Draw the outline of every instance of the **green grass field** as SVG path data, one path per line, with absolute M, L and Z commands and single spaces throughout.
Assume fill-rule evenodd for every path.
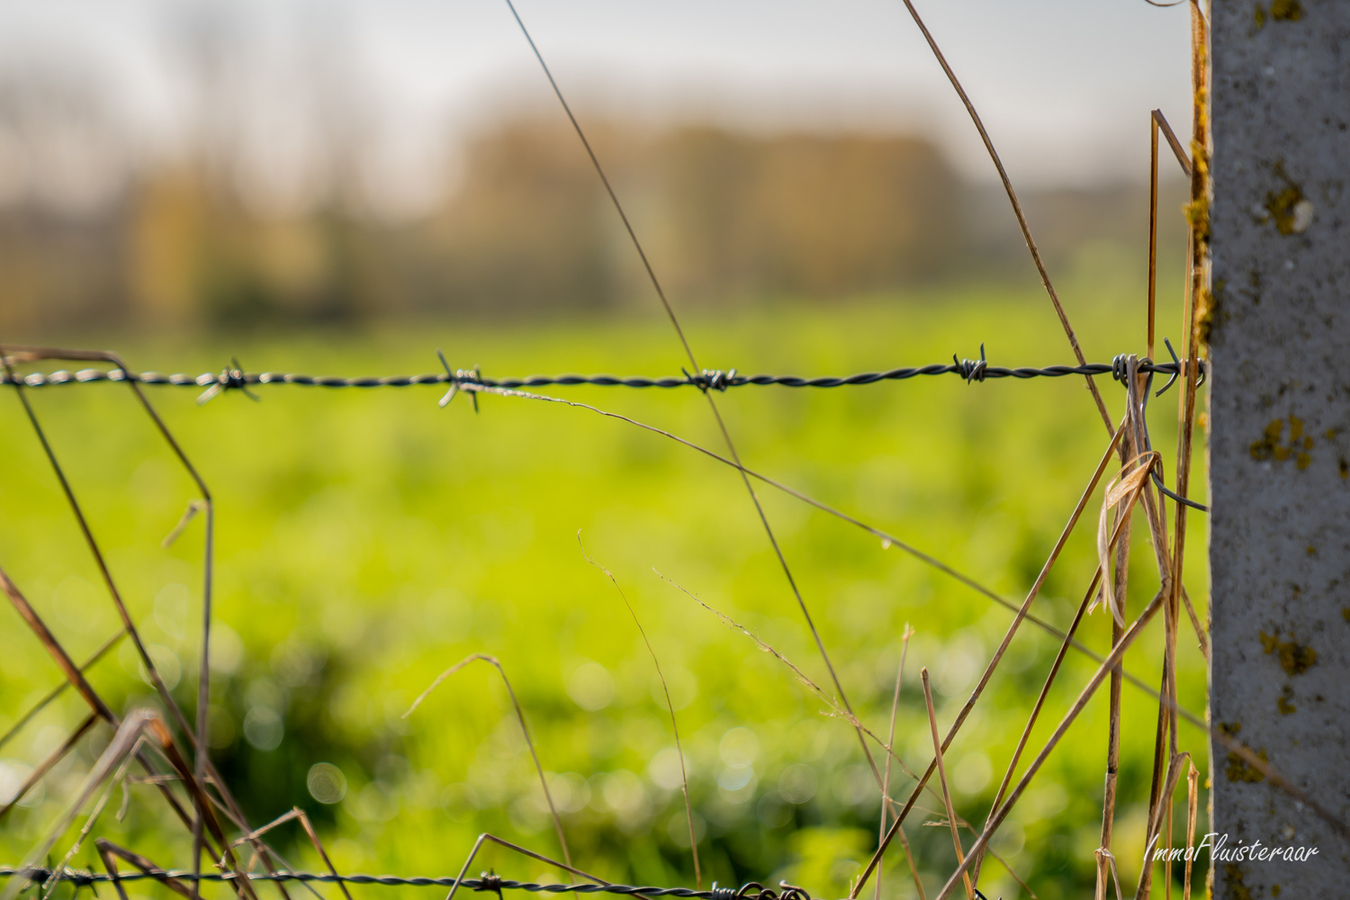
M 560 849 L 502 680 L 480 662 L 451 677 L 407 720 L 408 706 L 443 668 L 473 652 L 499 658 L 523 706 L 577 865 L 610 879 L 665 885 L 694 883 L 673 736 L 652 661 L 619 593 L 580 551 L 612 571 L 665 670 L 687 759 L 705 884 L 787 879 L 825 897 L 841 897 L 875 845 L 880 802 L 854 733 L 780 663 L 659 576 L 677 583 L 759 635 L 828 691 L 829 677 L 737 472 L 670 440 L 582 409 L 493 396 L 437 408 L 437 388 L 342 392 L 282 385 L 194 406 L 195 390 L 147 389 L 214 492 L 219 518 L 212 754 L 256 825 L 298 804 L 310 810 L 342 871 L 455 874 L 477 833 L 487 830 L 555 857 Z M 829 391 L 747 386 L 716 397 L 745 464 L 915 545 L 1019 603 L 1107 445 L 1081 377 L 967 384 L 948 376 Z M 930 669 L 945 730 L 1013 617 L 1006 609 L 848 524 L 760 484 L 759 496 L 850 701 L 870 728 L 885 732 L 905 623 L 914 627 L 897 724 L 897 753 L 920 772 L 933 757 L 918 670 Z M 201 521 L 168 550 L 159 545 L 195 494 L 123 385 L 49 388 L 31 393 L 146 639 L 190 710 L 200 630 Z M 788 307 L 690 319 L 688 332 L 704 367 L 830 375 L 976 356 L 983 340 L 994 365 L 1072 363 L 1071 353 L 1043 294 L 942 291 L 827 308 Z M 238 355 L 248 369 L 360 375 L 436 371 L 438 345 L 454 364 L 500 376 L 571 371 L 671 375 L 684 363 L 668 324 L 652 318 L 508 328 L 410 327 L 358 336 L 116 343 L 134 368 L 200 373 Z M 13 391 L 3 394 L 0 562 L 79 659 L 116 630 L 116 616 Z M 1100 819 L 1107 713 L 1103 690 L 1058 749 L 994 846 L 1042 898 L 1080 896 L 1092 883 Z M 979 828 L 1058 643 L 1027 624 L 948 756 L 957 812 Z M 1139 871 L 1157 704 L 1127 684 L 1116 851 L 1128 891 Z M 572 387 L 550 393 L 620 412 L 721 452 L 721 438 L 698 392 Z M 96 830 L 170 865 L 187 862 L 189 839 L 172 827 L 153 788 L 134 784 L 123 822 L 115 793 Z M 1071 308 L 1090 362 L 1143 350 L 1142 312 L 1123 288 L 1101 297 L 1081 289 Z M 108 734 L 99 732 L 0 826 L 4 861 L 19 862 L 72 792 Z M 0 681 L 3 728 L 60 677 L 16 615 L 8 616 Z M 1050 621 L 1066 627 L 1095 567 L 1096 497 L 1035 607 Z M 10 785 L 62 738 L 84 712 L 68 695 L 0 750 Z M 907 829 L 930 896 L 956 861 L 931 794 Z M 127 641 L 91 672 L 118 709 L 153 701 Z M 1097 665 L 1072 654 L 1030 743 L 1033 756 Z M 1204 664 L 1187 624 L 1180 639 L 1182 705 L 1204 711 Z M 1141 519 L 1137 520 L 1129 610 L 1137 613 L 1159 584 Z M 1160 617 L 1127 658 L 1127 669 L 1156 685 L 1163 643 Z M 1176 390 L 1152 406 L 1155 443 L 1175 471 Z M 1198 602 L 1206 596 L 1203 516 L 1190 516 L 1188 588 Z M 543 865 L 493 850 L 474 864 L 515 877 L 556 879 Z M 319 804 L 306 781 L 321 761 L 341 769 L 340 802 Z M 887 857 L 883 895 L 909 898 L 915 891 L 898 846 Z M 981 881 L 989 898 L 1022 894 L 993 860 Z M 320 865 L 289 824 L 278 841 L 302 868 Z M 1110 646 L 1109 618 L 1096 612 L 1081 633 L 1098 652 Z M 1201 732 L 1183 723 L 1181 744 L 1207 763 Z M 1124 391 L 1105 377 L 1097 381 L 1117 417 Z M 897 769 L 893 789 L 906 797 L 912 781 Z

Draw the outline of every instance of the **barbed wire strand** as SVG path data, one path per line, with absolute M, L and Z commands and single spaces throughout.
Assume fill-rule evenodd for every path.
M 20 377 L 0 372 L 0 385 L 14 385 L 17 379 L 26 389 L 103 382 L 134 382 L 142 385 L 205 388 L 202 403 L 224 392 L 278 384 L 331 388 L 375 388 L 429 385 L 477 386 L 510 389 L 557 386 L 588 386 L 665 389 L 695 387 L 700 390 L 722 392 L 736 387 L 773 385 L 796 388 L 828 388 L 862 386 L 926 376 L 957 375 L 970 383 L 1009 378 L 1021 379 L 1108 375 L 1123 383 L 1122 355 L 1109 363 L 1014 368 L 988 365 L 984 359 L 925 365 L 864 372 L 843 376 L 806 377 L 788 374 L 741 375 L 735 370 L 702 369 L 696 374 L 660 377 L 566 374 L 500 378 L 484 377 L 478 371 L 461 369 L 446 372 L 393 376 L 322 376 L 285 372 L 246 372 L 237 367 L 194 376 L 183 373 L 131 372 L 120 369 L 59 370 L 48 373 L 33 373 Z M 1160 362 L 1140 360 L 1139 371 L 1176 377 L 1186 375 L 1186 361 Z M 1202 385 L 1208 372 L 1207 360 L 1197 361 Z M 1164 392 L 1173 384 L 1170 380 L 1158 393 Z
M 76 889 L 99 885 L 170 879 L 188 882 L 228 883 L 238 881 L 282 883 L 289 882 L 418 887 L 449 887 L 455 884 L 476 892 L 496 892 L 512 890 L 534 893 L 610 894 L 624 896 L 674 897 L 695 900 L 813 900 L 803 888 L 783 883 L 777 891 L 753 881 L 736 888 L 713 887 L 705 890 L 683 887 L 662 887 L 586 882 L 573 884 L 524 882 L 485 873 L 479 878 L 458 879 L 454 876 L 406 876 L 361 874 L 337 875 L 331 873 L 281 870 L 257 873 L 199 872 L 156 869 L 114 874 L 69 868 L 25 867 L 3 866 L 0 870 L 0 878 L 24 877 L 35 883 L 63 882 L 72 884 Z

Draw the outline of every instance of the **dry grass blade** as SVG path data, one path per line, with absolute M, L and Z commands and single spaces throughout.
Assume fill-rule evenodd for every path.
M 1187 772 L 1188 794 L 1187 847 L 1194 847 L 1198 807 L 1198 787 L 1199 773 L 1191 760 Z M 1190 900 L 1193 856 L 1188 853 L 1184 862 L 1183 900 Z
M 887 752 L 888 758 L 895 760 L 909 777 L 915 779 L 919 777 L 893 749 L 888 742 L 884 741 L 869 728 L 863 724 L 781 652 L 761 639 L 758 635 L 725 614 L 709 605 L 691 591 L 672 579 L 653 569 L 656 574 L 669 584 L 687 595 L 727 626 L 752 640 L 761 651 L 769 654 L 781 662 L 796 676 L 797 680 L 812 692 L 815 696 L 829 707 L 831 714 L 844 719 L 853 727 L 877 743 L 879 747 Z
M 903 0 L 904 4 L 967 111 L 995 167 L 1012 207 L 1029 252 L 1079 364 L 1085 365 L 1086 361 L 1073 328 L 1061 303 L 1037 247 L 1019 200 L 1004 166 L 978 113 L 938 45 L 917 11 L 911 0 Z M 1112 429 L 1112 421 L 1100 393 L 1089 376 L 1086 381 L 1107 430 Z
M 938 731 L 928 671 L 926 667 L 920 669 L 927 712 L 942 796 L 958 862 L 964 864 L 965 859 L 946 775 L 942 744 Z M 965 871 L 963 878 L 968 900 L 974 900 L 974 893 L 969 873 Z
M 4 819 L 8 814 L 36 784 L 40 782 L 50 770 L 54 766 L 70 752 L 99 719 L 97 715 L 91 713 L 67 738 L 35 767 L 14 792 L 8 801 L 0 809 L 0 822 Z
M 1024 879 L 1020 877 L 1014 869 L 996 852 L 992 848 L 986 847 L 984 852 L 998 862 L 1028 895 L 1033 900 L 1039 900 L 1038 896 L 1031 888 Z
M 76 838 L 61 860 L 55 867 L 46 889 L 43 893 L 43 900 L 49 900 L 60 883 L 59 873 L 64 871 L 79 851 L 85 839 L 93 828 L 116 788 L 120 785 L 125 791 L 125 781 L 127 770 L 134 758 L 133 754 L 128 754 L 120 763 L 114 775 L 108 780 L 103 792 L 90 813 Z
M 20 616 L 34 633 L 53 658 L 69 683 L 73 685 L 93 710 L 103 719 L 115 725 L 118 719 L 94 691 L 85 677 L 81 668 L 76 666 L 64 648 L 4 570 L 0 567 L 0 586 Z
M 1189 178 L 1192 173 L 1192 164 L 1183 146 L 1160 109 L 1154 109 L 1150 115 L 1155 128 L 1160 128 L 1183 173 Z
M 740 470 L 746 475 L 828 514 L 848 523 L 880 539 L 885 547 L 895 547 L 933 568 L 951 577 L 990 600 L 1014 612 L 1018 612 L 1019 607 L 977 581 L 894 536 L 771 478 L 677 435 L 626 416 L 576 401 L 513 389 L 493 388 L 464 384 L 461 389 L 562 405 L 586 410 L 603 417 L 618 420 L 674 441 L 716 461 Z M 1022 617 L 1061 642 L 1067 638 L 1075 651 L 1100 664 L 1104 658 L 1043 619 L 1028 613 Z M 1161 699 L 1158 692 L 1128 670 L 1123 676 L 1132 685 L 1155 700 Z M 1201 729 L 1207 728 L 1202 718 L 1187 710 L 1181 708 L 1178 713 L 1189 723 Z
M 670 719 L 678 757 L 680 761 L 682 792 L 686 809 L 687 822 L 697 889 L 702 890 L 700 861 L 698 854 L 697 839 L 688 787 L 687 771 L 675 713 L 668 686 L 656 654 L 646 633 L 632 606 L 611 571 L 598 563 L 587 554 L 581 541 L 581 532 L 579 529 L 577 536 L 582 555 L 586 562 L 604 574 L 611 582 L 620 596 L 641 636 L 651 658 L 662 687 Z
M 61 835 L 65 833 L 88 800 L 128 756 L 132 756 L 146 733 L 163 746 L 168 746 L 170 742 L 169 733 L 157 715 L 147 710 L 136 710 L 127 716 L 85 779 L 74 800 L 29 853 L 20 868 L 28 870 L 45 858 Z M 0 900 L 14 900 L 23 888 L 23 881 L 14 878 L 0 892 Z
M 67 678 L 94 712 L 115 728 L 120 727 L 121 721 L 92 688 L 80 669 L 75 666 L 69 655 L 28 601 L 0 567 L 0 589 L 5 593 L 20 616 L 35 634 Z M 160 791 L 174 813 L 187 827 L 192 828 L 192 820 L 166 785 L 160 784 Z M 149 775 L 158 774 L 143 753 L 137 752 L 138 761 Z
M 1170 848 L 1171 830 L 1169 826 L 1165 835 L 1161 829 L 1166 819 L 1170 827 L 1170 813 L 1174 793 L 1182 771 L 1180 764 L 1183 757 L 1190 766 L 1191 760 L 1189 752 L 1184 752 L 1170 758 L 1159 801 L 1151 811 L 1146 834 L 1146 846 L 1144 862 L 1136 892 L 1136 900 L 1142 900 L 1149 895 L 1154 861 L 1150 857 L 1155 844 L 1163 837 L 1168 841 L 1164 846 Z M 1170 893 L 1170 881 L 1171 859 L 1163 858 L 1169 874 L 1165 881 Z
M 64 680 L 41 698 L 12 725 L 0 739 L 0 747 L 4 746 L 43 710 L 60 696 L 73 683 L 69 680 Z M 108 653 L 125 635 L 125 631 L 118 631 L 98 648 L 77 670 L 82 675 Z
M 1112 438 L 1067 524 L 1021 608 L 972 693 L 957 716 L 943 744 L 944 748 L 948 747 L 978 700 L 1011 642 L 1022 619 L 1028 617 L 1028 611 L 1095 488 L 1124 434 L 1124 420 L 1121 427 L 1114 429 Z M 860 883 L 866 881 L 884 853 L 894 832 L 900 827 L 920 789 L 924 787 L 934 773 L 936 758 L 923 775 L 918 786 L 892 826 L 891 830 L 879 845 L 861 876 Z M 1054 671 L 1057 671 L 1059 661 L 1073 642 L 1073 632 L 1079 620 L 1075 619 L 1073 627 L 1064 637 Z M 976 860 L 975 874 L 978 879 L 980 860 Z M 857 895 L 851 893 L 850 900 Z
M 1125 653 L 1163 604 L 1164 596 L 1159 592 L 1124 633 L 1121 640 L 1087 684 L 1038 755 L 1031 763 L 1016 787 L 989 820 L 965 860 L 947 881 L 936 900 L 945 900 L 960 881 L 974 859 L 977 851 L 983 850 L 1059 742 L 1109 674 L 1110 670 L 1119 663 Z
M 299 820 L 311 843 L 329 871 L 337 880 L 337 884 L 347 900 L 352 900 L 351 895 L 342 877 L 337 871 L 305 812 L 297 806 L 271 822 L 234 841 L 231 846 L 238 847 L 243 844 L 255 842 L 265 833 L 289 821 Z
M 1103 804 L 1102 826 L 1099 850 L 1110 854 L 1112 844 L 1118 784 L 1121 728 L 1121 685 L 1120 670 L 1119 666 L 1111 671 L 1109 690 L 1108 746 Z M 1095 900 L 1105 900 L 1107 872 L 1105 858 L 1099 852 L 1098 861 Z M 1128 561 L 1122 558 L 1118 563 L 1117 574 L 1119 591 L 1117 596 L 1123 596 L 1124 580 L 1121 574 L 1127 571 Z M 1119 643 L 1123 630 L 1120 623 L 1112 621 L 1112 647 Z M 1122 542 L 1122 552 L 1127 545 Z
M 1031 733 L 1066 657 L 1068 644 L 1067 640 L 1059 649 L 1048 673 L 1042 688 L 1033 706 L 995 797 L 990 813 L 991 818 L 999 808 L 1030 737 Z M 1096 594 L 1101 573 L 1099 569 L 1094 575 L 1072 622 L 1068 634 L 1073 635 L 1081 623 L 1091 600 Z M 1124 526 L 1124 521 L 1118 526 L 1116 534 L 1117 539 Z M 1110 659 L 1116 655 L 1114 651 L 1106 658 Z
M 128 900 L 127 895 L 118 877 L 118 869 L 114 857 L 120 857 L 145 874 L 154 875 L 159 882 L 183 897 L 188 898 L 192 896 L 192 891 L 178 879 L 161 874 L 164 870 L 151 860 L 101 838 L 95 842 L 98 852 L 121 900 Z
M 547 803 L 566 864 L 563 869 L 571 873 L 572 862 L 560 819 L 547 784 L 547 780 L 532 738 L 521 706 L 502 666 L 496 658 L 485 654 L 473 654 L 444 670 L 415 700 L 403 717 L 408 718 L 442 682 L 475 661 L 483 661 L 496 669 L 506 688 L 533 762 Z
M 194 783 L 199 787 L 211 779 L 235 818 L 244 822 L 243 813 L 210 761 L 206 738 L 210 672 L 209 658 L 214 562 L 214 508 L 210 490 L 135 378 L 124 379 L 155 428 L 202 495 L 198 502 L 205 513 L 203 580 L 203 611 L 196 724 L 194 729 L 167 688 L 132 621 L 108 566 L 80 505 L 21 383 L 14 377 L 13 362 L 44 360 L 99 361 L 110 363 L 126 374 L 132 371 L 116 353 L 42 347 L 0 347 L 0 362 L 14 387 L 32 427 L 54 472 L 123 623 L 164 705 L 187 737 L 194 754 Z M 199 805 L 197 817 L 192 823 L 194 847 L 193 872 L 199 874 L 204 818 L 209 815 L 209 805 Z M 165 796 L 178 812 L 176 800 L 166 791 Z M 199 883 L 194 881 L 192 887 L 195 898 Z M 281 894 L 288 896 L 283 886 Z
M 878 839 L 879 844 L 884 839 L 887 829 L 887 818 L 890 806 L 890 781 L 895 733 L 895 728 L 909 642 L 914 632 L 907 621 L 902 632 L 902 648 L 901 659 L 898 665 L 889 722 L 887 742 L 887 753 L 882 790 L 883 801 L 881 805 Z M 908 853 L 907 840 L 905 840 L 907 859 L 921 900 L 924 893 L 919 873 L 913 864 L 912 854 Z M 882 873 L 879 861 L 877 872 L 877 881 L 874 894 L 876 900 L 881 900 Z
M 584 148 L 621 221 L 694 371 L 700 371 L 700 367 L 690 344 L 631 223 L 599 160 L 542 55 L 511 0 L 505 0 Z M 729 430 L 711 393 L 704 389 L 704 395 L 724 442 L 744 485 L 790 589 L 811 634 L 836 690 L 839 700 L 851 718 L 857 719 L 798 585 L 766 514 L 740 458 Z M 877 783 L 881 784 L 881 775 L 869 749 L 861 727 L 855 727 L 857 739 Z M 1089 379 L 1092 390 L 1096 395 L 1096 388 Z M 1085 364 L 1080 352 L 1080 364 Z
M 612 883 L 590 873 L 553 859 L 488 833 L 483 833 L 477 838 L 447 895 L 446 900 L 452 900 L 463 881 L 474 859 L 485 842 L 491 842 L 532 859 L 561 869 L 572 875 L 587 879 L 592 882 L 603 885 L 611 885 Z M 636 896 L 642 900 L 652 900 L 643 894 L 635 892 L 632 896 Z
M 1117 900 L 1123 900 L 1119 877 L 1115 858 L 1111 851 L 1103 846 L 1094 851 L 1100 868 L 1108 869 L 1114 883 Z
M 1089 614 L 1100 604 L 1105 604 L 1116 622 L 1124 626 L 1124 597 L 1112 589 L 1110 573 L 1110 546 L 1113 542 L 1112 534 L 1127 526 L 1129 515 L 1142 490 L 1159 454 L 1154 450 L 1139 455 L 1127 461 L 1120 474 L 1108 482 L 1100 513 L 1097 534 L 1097 549 L 1099 565 L 1098 578 L 1100 593 L 1089 607 Z M 1119 507 L 1121 511 L 1114 529 L 1108 520 L 1112 511 Z
M 911 846 L 902 827 L 897 834 L 909 868 L 912 874 L 919 900 L 927 900 L 926 893 L 916 864 L 913 855 Z
M 1182 313 L 1188 339 L 1187 360 L 1196 360 L 1199 355 L 1198 307 L 1203 297 L 1208 304 L 1208 218 L 1209 184 L 1208 113 L 1208 49 L 1206 24 L 1196 2 L 1191 2 L 1193 112 L 1190 221 L 1190 251 L 1188 260 L 1190 297 Z M 1184 568 L 1187 510 L 1185 503 L 1176 503 L 1174 513 L 1172 566 L 1172 581 L 1167 602 L 1167 629 L 1165 650 L 1163 695 L 1171 701 L 1165 709 L 1170 719 L 1164 724 L 1160 718 L 1158 757 L 1162 754 L 1161 740 L 1165 729 L 1170 743 L 1169 765 L 1177 760 L 1176 685 L 1175 644 Z M 1197 365 L 1185 366 L 1185 389 L 1179 398 L 1179 426 L 1177 457 L 1176 493 L 1183 498 L 1188 495 L 1198 376 Z M 1150 833 L 1156 828 L 1158 808 L 1165 798 L 1170 809 L 1170 791 L 1151 796 Z M 1143 899 L 1148 896 L 1152 867 L 1145 865 L 1136 896 Z
M 1102 819 L 1096 877 L 1095 900 L 1106 900 L 1106 891 L 1109 874 L 1106 860 L 1115 861 L 1111 855 L 1118 784 L 1120 753 L 1122 668 L 1118 666 L 1111 670 L 1109 690 L 1109 712 L 1106 765 Z M 1121 430 L 1126 433 L 1118 451 L 1123 467 L 1138 448 L 1137 434 L 1139 422 L 1137 396 L 1139 382 L 1137 357 L 1129 356 L 1127 364 L 1127 379 L 1130 387 L 1126 421 Z M 1116 554 L 1116 571 L 1112 585 L 1113 609 L 1124 611 L 1128 586 L 1131 517 L 1129 512 L 1118 509 L 1116 515 L 1123 528 Z M 1123 624 L 1119 618 L 1112 617 L 1112 647 L 1117 645 L 1123 632 Z M 1152 492 L 1145 485 L 1145 511 L 1151 516 L 1154 511 L 1148 502 Z M 1153 311 L 1150 304 L 1149 321 L 1152 328 Z

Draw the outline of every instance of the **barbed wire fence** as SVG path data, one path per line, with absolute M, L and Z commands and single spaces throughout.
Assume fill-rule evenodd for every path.
M 442 362 L 443 371 L 415 376 L 343 377 L 247 371 L 236 361 L 218 373 L 196 375 L 137 372 L 113 353 L 15 346 L 0 347 L 1 384 L 13 390 L 50 463 L 121 620 L 121 629 L 79 666 L 1 567 L 0 586 L 66 679 L 18 718 L 1 745 L 65 690 L 74 688 L 91 710 L 87 718 L 20 786 L 1 817 L 101 720 L 115 731 L 79 792 L 22 863 L 0 869 L 0 900 L 9 900 L 36 884 L 46 899 L 63 882 L 77 889 L 111 883 L 124 900 L 123 883 L 150 880 L 195 900 L 203 883 L 225 883 L 243 900 L 257 900 L 256 884 L 273 883 L 287 900 L 286 885 L 336 884 L 349 899 L 347 885 L 434 886 L 493 892 L 593 893 L 706 900 L 811 900 L 807 889 L 784 883 L 773 889 L 752 881 L 735 889 L 615 885 L 573 866 L 567 842 L 519 702 L 505 681 L 532 755 L 558 836 L 562 861 L 491 835 L 480 836 L 457 876 L 340 875 L 301 809 L 254 829 L 211 760 L 207 738 L 215 508 L 210 490 L 142 388 L 168 385 L 202 390 L 201 404 L 223 394 L 279 385 L 358 389 L 433 386 L 445 389 L 442 407 L 463 391 L 475 402 L 479 393 L 581 407 L 662 436 L 737 470 L 830 678 L 829 691 L 805 680 L 854 729 L 881 796 L 880 840 L 848 894 L 854 900 L 873 877 L 879 897 L 881 861 L 893 840 L 900 839 L 920 897 L 926 896 L 902 826 L 925 792 L 943 805 L 935 815 L 951 828 L 958 863 L 935 900 L 959 890 L 980 898 L 979 876 L 990 842 L 1073 722 L 1104 683 L 1109 683 L 1110 722 L 1096 897 L 1105 898 L 1112 874 L 1122 684 L 1128 682 L 1157 701 L 1158 723 L 1145 840 L 1171 846 L 1173 796 L 1187 774 L 1188 829 L 1193 838 L 1199 790 L 1190 754 L 1180 749 L 1177 730 L 1183 719 L 1227 748 L 1232 756 L 1346 835 L 1346 825 L 1240 740 L 1178 704 L 1175 654 L 1184 609 L 1202 652 L 1208 657 L 1205 629 L 1182 583 L 1187 511 L 1206 509 L 1189 498 L 1190 459 L 1197 392 L 1207 376 L 1195 313 L 1207 276 L 1200 203 L 1206 198 L 1208 147 L 1203 105 L 1207 73 L 1207 26 L 1196 0 L 1190 0 L 1197 105 L 1191 159 L 1159 112 L 1153 112 L 1153 215 L 1151 219 L 1147 356 L 1120 354 L 1109 363 L 1088 363 L 1040 255 L 1016 193 L 980 117 L 911 0 L 904 4 L 972 119 L 1000 177 L 1032 259 L 1075 356 L 1076 364 L 1012 369 L 970 359 L 834 377 L 752 374 L 702 368 L 620 201 L 576 116 L 511 0 L 505 0 L 618 214 L 690 365 L 680 376 L 564 375 L 494 378 Z M 955 375 L 972 384 L 988 380 L 1083 377 L 1109 435 L 1103 455 L 1025 599 L 1016 604 L 957 569 L 880 528 L 743 465 L 715 396 L 741 387 L 844 388 L 937 375 Z M 928 697 L 935 757 L 923 770 L 909 767 L 893 745 L 856 716 L 753 483 L 759 482 L 868 532 L 1016 614 L 967 701 L 942 737 Z M 100 383 L 124 383 L 201 494 L 174 534 L 197 512 L 205 518 L 204 587 L 197 706 L 191 718 L 170 693 L 124 602 L 114 575 L 27 394 L 34 389 Z M 969 823 L 953 809 L 943 760 L 1024 621 L 1053 634 L 1061 643 L 983 825 Z M 1191 183 L 1193 200 L 1183 358 L 1167 344 L 1171 362 L 1153 361 L 1158 137 L 1161 130 Z M 134 764 L 193 838 L 192 866 L 171 869 L 100 837 L 93 841 L 106 872 L 74 869 L 68 864 L 93 829 L 115 786 L 126 781 Z M 632 418 L 534 389 L 577 385 L 647 389 L 696 388 L 704 397 L 726 447 L 718 452 Z M 1099 564 L 1067 630 L 1033 615 L 1034 602 L 1095 491 L 1107 484 L 1098 537 Z M 89 683 L 84 672 L 123 638 L 130 640 L 162 707 L 118 717 Z M 1070 649 L 1092 658 L 1098 667 L 1052 733 L 1014 781 L 1047 697 Z M 1132 621 L 1124 615 L 1131 522 L 1136 510 L 1143 513 L 1158 569 L 1159 590 Z M 483 844 L 494 843 L 564 872 L 568 882 L 526 882 L 466 874 Z M 1146 423 L 1148 400 L 1179 382 L 1178 446 L 1170 489 Z M 1157 687 L 1124 669 L 1124 654 L 1160 611 L 1164 615 L 1164 660 Z M 329 872 L 296 871 L 263 836 L 269 829 L 298 819 Z M 1113 618 L 1112 650 L 1101 657 L 1074 636 L 1087 612 L 1103 605 Z M 1126 390 L 1125 414 L 1114 421 L 1094 379 L 1108 375 Z M 60 863 L 43 862 L 93 799 L 94 807 Z M 57 360 L 102 364 L 106 367 L 21 373 L 18 369 Z M 892 761 L 914 782 L 903 801 L 890 790 Z M 447 670 L 435 684 L 477 658 L 506 674 L 496 659 L 476 655 Z M 1145 864 L 1135 896 L 1148 897 L 1153 866 Z M 254 858 L 246 864 L 235 851 L 247 844 Z M 1151 382 L 1160 374 L 1169 380 L 1155 394 Z M 1185 890 L 1189 899 L 1191 863 L 1186 861 Z M 217 871 L 202 871 L 204 853 Z M 697 840 L 690 841 L 697 873 Z M 873 753 L 884 757 L 884 777 Z M 960 830 L 975 835 L 967 846 Z

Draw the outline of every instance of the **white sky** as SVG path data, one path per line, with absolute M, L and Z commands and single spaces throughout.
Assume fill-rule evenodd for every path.
M 522 102 L 552 103 L 547 84 L 503 0 L 0 0 L 0 69 L 74 66 L 115 92 L 144 148 L 171 146 L 193 105 L 175 35 L 193 17 L 226 22 L 244 48 L 252 96 L 272 107 L 259 152 L 283 157 L 299 94 L 288 86 L 296 73 L 341 60 L 341 79 L 366 113 L 350 126 L 377 135 L 379 165 L 374 177 L 398 203 L 414 207 L 444 169 L 445 137 L 453 137 Z M 899 0 L 666 0 L 519 0 L 517 7 L 565 91 L 584 117 L 615 114 L 660 120 L 709 118 L 745 128 L 863 128 L 924 133 L 940 141 L 968 176 L 989 180 L 993 173 L 964 111 Z M 1189 123 L 1189 20 L 1186 8 L 1157 9 L 1140 0 L 916 0 L 920 10 L 981 113 L 1016 183 L 1071 184 L 1147 177 L 1147 111 L 1160 106 L 1180 133 Z

